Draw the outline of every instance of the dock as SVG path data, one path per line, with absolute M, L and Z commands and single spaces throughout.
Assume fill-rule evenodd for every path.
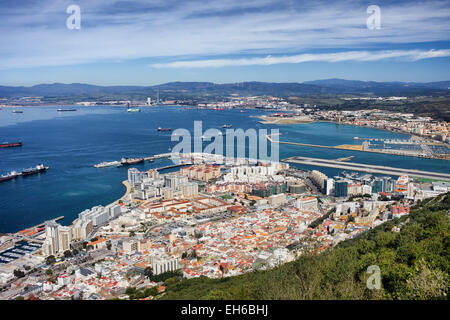
M 343 162 L 335 160 L 331 160 L 296 156 L 297 157 L 292 157 L 281 160 L 283 162 L 316 166 L 335 168 L 353 171 L 360 171 L 375 174 L 384 174 L 396 176 L 408 175 L 411 176 L 444 181 L 450 181 L 450 174 L 435 172 L 424 171 L 412 169 L 397 168 L 393 167 L 366 164 L 347 162 Z
M 152 162 L 157 159 L 166 158 L 172 157 L 170 156 L 173 154 L 169 153 L 166 153 L 162 154 L 158 154 L 151 156 L 143 157 L 138 159 L 144 159 L 144 161 L 148 161 Z M 119 161 L 118 161 L 119 163 L 121 162 Z M 120 164 L 119 166 L 121 166 Z M 95 165 L 94 166 L 95 168 Z
M 186 163 L 188 164 L 180 164 L 170 165 L 158 168 L 155 168 L 155 170 L 159 171 L 167 169 L 181 167 L 185 166 L 189 166 L 193 165 L 190 163 Z

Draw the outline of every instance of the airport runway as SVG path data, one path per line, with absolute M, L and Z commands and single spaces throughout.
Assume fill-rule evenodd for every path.
M 372 173 L 392 175 L 399 176 L 406 175 L 445 181 L 450 181 L 450 174 L 435 172 L 422 171 L 413 169 L 393 168 L 395 167 L 382 166 L 349 162 L 344 162 L 333 160 L 303 157 L 298 156 L 284 159 L 281 161 L 284 162 L 301 164 L 334 168 Z

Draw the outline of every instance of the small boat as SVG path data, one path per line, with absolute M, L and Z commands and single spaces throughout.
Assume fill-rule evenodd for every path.
M 164 128 L 158 127 L 157 130 L 160 131 L 172 131 L 172 129 L 170 128 Z
M 185 107 L 184 110 L 191 110 L 193 108 L 187 107 Z
M 62 109 L 60 108 L 56 110 L 59 112 L 73 112 L 78 110 L 76 109 L 72 109 L 74 108 L 70 109 Z
M 18 173 L 15 171 L 11 171 L 11 172 L 5 175 L 0 176 L 0 182 L 1 182 L 13 179 L 20 175 L 20 173 Z
M 241 110 L 240 111 L 241 113 L 245 113 L 247 111 Z
M 19 110 L 13 110 L 12 113 L 23 113 L 23 111 Z
M 230 124 L 225 124 L 221 127 L 226 128 L 230 128 L 233 126 Z
M 128 107 L 127 112 L 139 112 L 142 111 L 138 108 L 129 108 Z

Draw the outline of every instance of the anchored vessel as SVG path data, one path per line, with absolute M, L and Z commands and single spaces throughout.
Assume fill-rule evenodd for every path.
M 96 168 L 99 168 L 112 166 L 116 165 L 116 166 L 121 164 L 121 162 L 117 161 L 114 161 L 110 162 L 102 162 L 93 166 Z
M 223 128 L 230 128 L 233 126 L 230 124 L 225 124 L 224 123 Z
M 0 148 L 14 147 L 18 147 L 22 146 L 22 142 L 4 142 L 0 144 Z
M 47 171 L 49 169 L 48 165 L 47 167 L 42 164 L 40 164 L 33 168 L 29 168 L 22 171 L 22 176 L 24 177 L 26 176 L 35 174 Z
M 62 109 L 60 108 L 56 110 L 59 112 L 66 112 L 73 111 L 77 111 L 77 109 L 72 109 L 74 108 L 70 109 Z
M 173 129 L 169 128 L 164 128 L 158 127 L 157 130 L 160 131 L 170 131 Z
M 13 110 L 12 113 L 23 113 L 23 111 L 19 110 Z
M 121 164 L 124 165 L 128 165 L 142 163 L 146 160 L 143 158 L 122 158 L 121 160 Z
M 13 179 L 20 175 L 20 173 L 18 173 L 15 171 L 11 171 L 11 172 L 5 175 L 0 176 L 0 182 L 1 182 Z

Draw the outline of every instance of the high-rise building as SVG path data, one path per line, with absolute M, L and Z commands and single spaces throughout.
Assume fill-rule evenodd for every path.
M 70 245 L 72 240 L 72 226 L 62 226 L 53 221 L 48 221 L 45 226 L 45 230 L 46 238 L 44 242 L 43 247 L 44 254 L 48 256 L 53 255 L 61 254 L 65 251 L 70 249 Z
M 334 190 L 334 179 L 330 178 L 329 178 L 325 180 L 324 189 L 326 195 L 332 195 Z
M 343 180 L 339 181 L 336 181 L 334 185 L 334 196 L 339 197 L 347 197 L 348 193 L 348 182 Z
M 44 243 L 44 253 L 48 256 L 57 254 L 59 251 L 59 234 L 58 230 L 59 224 L 53 221 L 50 221 L 46 223 L 45 227 L 45 231 L 46 239 Z
M 315 184 L 319 187 L 322 192 L 325 192 L 325 182 L 328 178 L 325 174 L 319 171 L 315 170 L 311 171 L 311 177 Z
M 372 183 L 372 192 L 375 193 L 383 192 L 383 180 L 378 178 L 376 178 Z
M 383 177 L 382 179 L 383 183 L 382 190 L 384 192 L 391 192 L 393 191 L 395 187 L 395 183 L 392 179 L 391 177 Z
M 142 181 L 143 174 L 140 171 L 135 168 L 130 168 L 128 171 L 128 181 L 132 187 L 138 184 Z
M 61 226 L 59 226 L 58 231 L 59 235 L 58 239 L 59 243 L 59 252 L 63 253 L 67 250 L 70 250 L 70 244 L 72 240 L 72 234 L 71 227 Z

